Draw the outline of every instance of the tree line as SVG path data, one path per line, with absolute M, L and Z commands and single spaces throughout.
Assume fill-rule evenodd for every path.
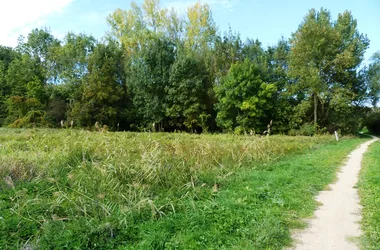
M 259 40 L 249 39 L 243 41 L 238 33 L 231 30 L 222 34 L 218 31 L 209 6 L 199 2 L 188 8 L 186 15 L 181 16 L 174 10 L 161 8 L 158 0 L 145 0 L 141 7 L 133 2 L 128 10 L 117 9 L 107 19 L 110 29 L 100 41 L 90 35 L 69 33 L 61 40 L 53 36 L 49 29 L 44 28 L 32 30 L 27 37 L 20 37 L 16 48 L 0 46 L 0 125 L 14 127 L 46 126 L 57 127 L 64 121 L 78 127 L 91 128 L 95 123 L 108 126 L 111 130 L 154 131 L 221 132 L 252 133 L 311 133 L 338 130 L 347 133 L 356 131 L 361 125 L 370 104 L 375 107 L 379 101 L 380 81 L 380 53 L 375 54 L 369 66 L 363 64 L 364 54 L 369 45 L 369 39 L 358 31 L 357 22 L 349 11 L 342 13 L 334 20 L 327 9 L 310 10 L 290 39 L 281 38 L 275 46 L 264 47 Z

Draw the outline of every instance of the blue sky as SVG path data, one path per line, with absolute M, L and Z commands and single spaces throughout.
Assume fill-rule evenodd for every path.
M 221 32 L 227 31 L 230 25 L 232 30 L 240 33 L 243 39 L 250 38 L 259 39 L 264 46 L 273 45 L 282 37 L 289 38 L 292 32 L 296 31 L 309 9 L 314 8 L 319 9 L 323 7 L 331 11 L 332 17 L 336 20 L 337 14 L 349 9 L 358 21 L 359 32 L 367 34 L 372 43 L 366 54 L 367 59 L 374 53 L 380 49 L 380 0 L 270 0 L 202 0 L 203 3 L 208 3 L 211 7 L 214 19 Z M 32 28 L 49 27 L 55 36 L 62 38 L 68 31 L 89 33 L 98 38 L 102 37 L 108 29 L 106 17 L 117 8 L 128 9 L 132 0 L 12 0 L 2 4 L 0 11 L 0 20 L 2 24 L 0 30 L 0 45 L 15 46 L 18 35 L 26 35 Z M 161 6 L 166 7 L 173 7 L 183 12 L 190 5 L 194 4 L 197 0 L 161 0 Z M 137 0 L 138 4 L 144 0 Z

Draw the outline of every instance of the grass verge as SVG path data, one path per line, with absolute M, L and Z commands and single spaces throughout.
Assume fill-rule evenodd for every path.
M 380 142 L 376 142 L 370 146 L 369 150 L 364 156 L 362 169 L 360 175 L 360 180 L 358 186 L 361 199 L 361 203 L 363 207 L 362 212 L 363 219 L 362 220 L 362 229 L 364 233 L 362 240 L 362 248 L 372 250 L 376 249 L 380 249 L 380 161 L 379 157 L 380 153 Z
M 313 197 L 335 178 L 335 173 L 348 153 L 365 140 L 351 138 L 336 142 L 331 136 L 309 137 L 288 137 L 282 136 L 260 137 L 221 135 L 159 134 L 137 133 L 95 133 L 71 130 L 17 130 L 1 129 L 0 134 L 0 196 L 0 249 L 30 248 L 41 249 L 279 249 L 291 243 L 290 229 L 303 227 L 301 219 L 312 214 L 317 205 Z

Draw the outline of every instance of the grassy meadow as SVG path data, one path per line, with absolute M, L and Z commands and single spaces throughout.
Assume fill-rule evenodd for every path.
M 380 142 L 377 142 L 370 146 L 369 151 L 365 155 L 363 161 L 363 165 L 362 170 L 360 175 L 359 188 L 359 193 L 361 197 L 361 202 L 363 206 L 362 214 L 363 216 L 362 225 L 362 229 L 364 233 L 363 237 L 362 237 L 363 249 L 374 250 L 380 249 L 380 161 L 379 157 L 380 153 Z
M 366 139 L 348 138 L 336 142 L 333 136 L 297 137 L 278 136 L 262 137 L 250 136 L 147 133 L 103 133 L 64 129 L 60 130 L 38 129 L 22 130 L 0 129 L 0 249 L 209 249 L 280 249 L 291 244 L 290 230 L 303 227 L 302 218 L 311 216 L 317 204 L 312 198 L 334 180 L 336 171 L 348 153 Z

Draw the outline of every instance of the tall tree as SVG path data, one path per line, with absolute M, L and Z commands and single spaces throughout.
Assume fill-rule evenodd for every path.
M 189 131 L 201 131 L 199 130 L 207 131 L 209 126 L 209 119 L 211 118 L 212 106 L 210 102 L 209 92 L 212 88 L 209 79 L 208 80 L 209 75 L 205 68 L 204 62 L 203 61 L 188 55 L 183 55 L 179 54 L 172 66 L 170 72 L 169 86 L 166 86 L 167 102 L 166 114 L 170 120 L 169 124 L 180 130 L 185 128 Z
M 265 73 L 259 65 L 250 61 L 248 58 L 243 61 L 232 65 L 227 76 L 222 80 L 222 84 L 216 87 L 216 92 L 218 99 L 218 104 L 215 106 L 218 112 L 217 117 L 217 124 L 223 128 L 230 130 L 236 129 L 250 131 L 248 130 L 260 131 L 262 132 L 271 119 L 268 115 L 273 106 L 272 99 L 276 91 L 276 87 L 275 84 L 265 82 Z
M 25 96 L 27 95 L 28 85 L 30 82 L 34 82 L 38 81 L 40 84 L 44 84 L 44 76 L 40 65 L 27 54 L 23 54 L 21 58 L 16 59 L 11 62 L 8 68 L 6 76 L 6 82 L 7 86 L 10 90 L 10 95 Z
M 243 47 L 243 43 L 240 38 L 240 35 L 233 32 L 230 27 L 229 32 L 226 32 L 222 37 L 217 35 L 215 43 L 215 48 L 213 52 L 215 59 L 215 67 L 214 69 L 216 72 L 218 80 L 219 82 L 219 78 L 225 76 L 230 68 L 232 64 L 233 64 L 243 59 L 242 51 Z
M 179 20 L 174 12 L 169 12 L 167 9 L 161 8 L 159 0 L 145 0 L 140 8 L 135 2 L 132 2 L 129 10 L 124 10 L 118 9 L 111 14 L 107 19 L 109 25 L 111 29 L 110 36 L 119 40 L 130 57 L 137 54 L 142 47 L 146 45 L 147 41 L 152 38 L 162 38 L 171 33 L 174 31 L 179 30 L 180 26 Z M 171 21 L 175 22 L 172 26 Z
M 130 78 L 130 83 L 133 93 L 133 103 L 144 126 L 150 128 L 152 124 L 156 124 L 158 130 L 163 128 L 165 122 L 166 96 L 165 87 L 169 85 L 170 70 L 175 58 L 174 47 L 172 43 L 165 39 L 156 38 L 149 41 L 147 45 L 142 48 L 139 54 L 139 59 L 134 62 L 131 66 L 134 73 Z
M 10 124 L 15 122 L 19 119 L 29 116 L 29 119 L 34 111 L 38 111 L 38 117 L 44 116 L 43 112 L 45 104 L 47 103 L 46 89 L 44 83 L 45 78 L 43 73 L 42 66 L 27 54 L 25 54 L 10 63 L 6 76 L 6 81 L 7 87 L 10 91 L 9 95 L 6 99 L 5 102 L 7 110 L 7 117 L 5 123 Z
M 109 41 L 105 44 L 101 43 L 97 44 L 89 58 L 88 63 L 88 74 L 85 76 L 83 84 L 81 87 L 82 93 L 81 99 L 76 102 L 71 113 L 75 120 L 79 122 L 82 126 L 92 126 L 96 121 L 111 126 L 116 127 L 117 122 L 120 117 L 120 111 L 122 107 L 120 101 L 124 93 L 123 88 L 124 76 L 123 78 L 122 53 L 118 45 L 114 41 Z
M 88 72 L 88 61 L 90 56 L 94 49 L 96 42 L 95 37 L 84 34 L 80 34 L 68 33 L 65 37 L 63 41 L 63 45 L 59 48 L 54 51 L 57 56 L 57 60 L 58 82 L 68 85 L 72 87 L 80 85 L 83 78 Z
M 368 68 L 367 74 L 368 88 L 368 93 L 369 99 L 373 107 L 377 107 L 377 105 L 380 99 L 380 52 L 378 52 L 373 55 L 371 59 L 372 61 Z
M 268 47 L 265 56 L 267 58 L 268 76 L 268 81 L 276 85 L 277 90 L 273 98 L 275 105 L 273 105 L 273 112 L 272 116 L 273 122 L 273 126 L 272 131 L 275 132 L 286 133 L 289 131 L 292 118 L 294 112 L 293 108 L 299 103 L 297 96 L 291 94 L 288 89 L 291 82 L 288 73 L 289 70 L 288 59 L 290 51 L 290 45 L 288 41 L 282 38 L 276 46 Z
M 9 67 L 15 59 L 20 59 L 21 55 L 21 54 L 17 52 L 13 49 L 9 47 L 1 46 L 0 47 L 0 125 L 3 125 L 4 120 L 7 116 L 7 108 L 6 101 L 11 94 L 12 92 L 12 85 L 7 83 L 7 76 Z
M 354 95 L 359 92 L 361 82 L 357 80 L 357 76 L 356 71 L 363 59 L 363 55 L 368 45 L 368 39 L 358 32 L 356 20 L 352 16 L 350 12 L 345 12 L 339 15 L 336 22 L 332 22 L 329 11 L 322 9 L 318 12 L 312 8 L 304 19 L 298 30 L 292 35 L 291 44 L 292 44 L 289 62 L 290 75 L 297 80 L 293 88 L 304 92 L 306 97 L 313 99 L 313 106 L 314 124 L 317 125 L 319 120 L 318 113 L 320 103 L 321 105 L 321 119 L 329 116 L 325 112 L 325 107 L 333 108 L 333 104 L 351 103 Z
M 185 46 L 193 50 L 197 50 L 206 51 L 210 45 L 214 45 L 216 37 L 216 28 L 215 24 L 213 20 L 211 11 L 208 5 L 197 2 L 197 3 L 189 7 L 187 13 L 187 20 L 185 26 L 186 31 Z
M 34 29 L 28 34 L 26 42 L 20 42 L 17 47 L 18 50 L 25 54 L 27 54 L 40 65 L 40 69 L 44 72 L 40 73 L 44 76 L 43 84 L 54 81 L 55 77 L 55 66 L 54 56 L 55 48 L 60 46 L 60 41 L 54 37 L 51 33 L 49 29 L 45 28 L 43 29 Z
M 11 94 L 11 86 L 8 85 L 6 79 L 7 72 L 9 67 L 14 60 L 19 59 L 21 55 L 11 48 L 10 47 L 0 46 L 0 90 L 0 94 L 2 98 L 7 96 L 7 95 Z
M 28 34 L 26 43 L 22 44 L 18 44 L 25 53 L 27 53 L 33 58 L 39 59 L 39 61 L 47 63 L 49 56 L 50 50 L 52 47 L 59 46 L 60 43 L 61 42 L 57 39 L 52 35 L 50 30 L 46 28 L 42 29 L 34 29 Z
M 338 37 L 332 26 L 330 14 L 326 9 L 321 9 L 319 13 L 315 9 L 311 9 L 298 29 L 293 35 L 291 41 L 292 45 L 289 65 L 290 63 L 290 74 L 298 80 L 297 84 L 297 88 L 307 92 L 314 102 L 314 122 L 317 126 L 318 118 L 318 112 L 319 97 L 322 93 L 327 91 L 328 88 L 323 78 L 324 73 L 334 59 L 338 42 Z

